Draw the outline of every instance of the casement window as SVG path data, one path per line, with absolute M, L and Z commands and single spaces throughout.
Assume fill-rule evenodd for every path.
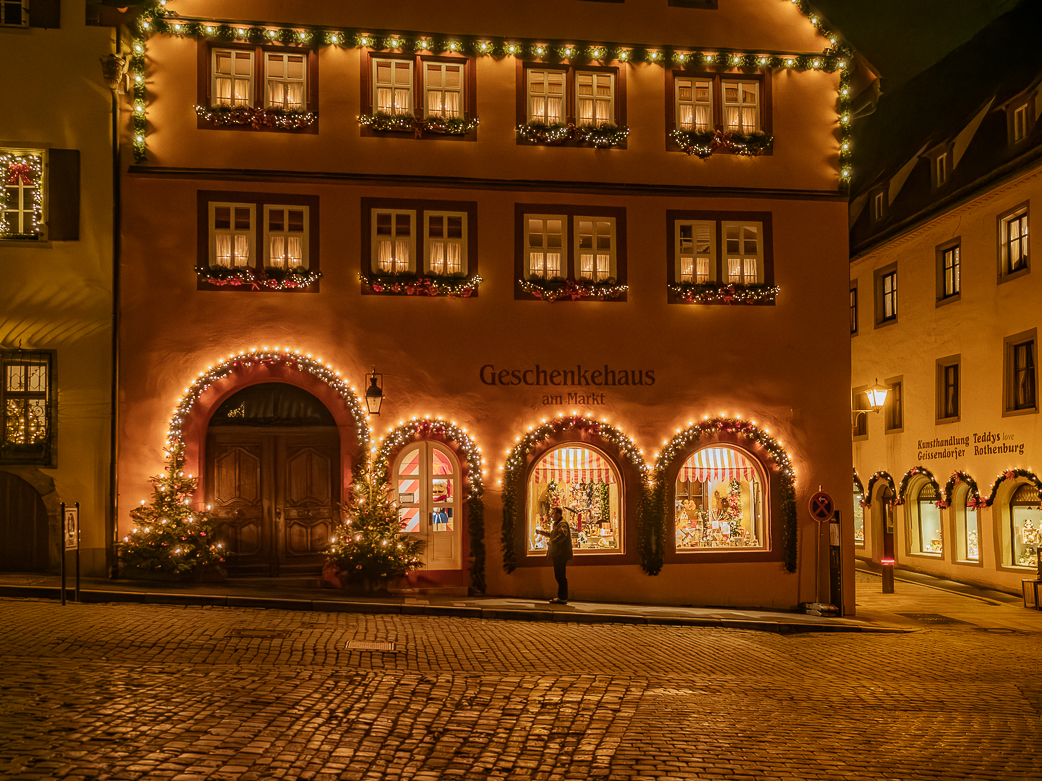
M 675 90 L 675 112 L 677 127 L 680 130 L 705 132 L 713 129 L 714 124 L 713 107 L 713 83 L 711 79 L 692 77 L 677 77 L 674 82 Z
M 424 213 L 425 237 L 425 273 L 438 276 L 464 276 L 467 272 L 467 212 L 445 212 L 431 211 Z
M 980 543 L 978 517 L 978 508 L 967 506 L 967 502 L 971 498 L 969 486 L 963 482 L 954 486 L 949 510 L 955 530 L 955 539 L 956 543 L 955 558 L 956 562 L 965 563 L 980 564 Z
M 254 243 L 256 227 L 256 205 L 252 204 L 211 202 L 209 206 L 210 266 L 230 269 L 256 267 Z
M 1030 330 L 1004 339 L 1004 414 L 1020 414 L 1038 411 L 1037 339 L 1035 329 Z
M 1039 492 L 1037 488 L 1029 483 L 1024 483 L 1017 488 L 1002 511 L 1005 521 L 1002 525 L 1002 566 L 1035 570 L 1037 551 L 1042 544 L 1042 512 Z
M 215 49 L 212 52 L 212 106 L 253 106 L 254 51 Z
M 890 390 L 887 394 L 884 408 L 885 422 L 884 428 L 886 433 L 895 433 L 903 431 L 903 381 L 899 377 L 887 380 Z
M 264 56 L 265 62 L 265 108 L 275 108 L 290 111 L 302 111 L 306 109 L 306 87 L 307 59 L 305 53 L 274 53 L 266 52 Z
M 316 99 L 312 91 L 317 79 L 317 54 L 305 48 L 233 45 L 211 47 L 203 41 L 200 45 L 200 57 L 205 56 L 208 64 L 200 67 L 199 105 L 207 105 L 214 109 L 245 108 L 267 111 L 278 111 L 298 113 L 313 112 Z M 257 128 L 245 121 L 235 126 L 241 128 L 273 130 L 278 128 L 261 125 Z M 317 126 L 313 122 L 299 128 L 307 132 L 316 132 Z M 200 116 L 200 127 L 212 127 L 211 120 Z M 204 78 L 204 66 L 209 69 Z M 219 126 L 228 129 L 227 123 Z
M 961 368 L 959 355 L 937 360 L 937 422 L 951 422 L 959 419 L 961 412 Z
M 850 334 L 855 336 L 858 332 L 858 290 L 856 284 L 850 288 L 850 298 L 849 302 L 850 310 Z
M 745 78 L 736 76 L 715 74 L 693 74 L 671 71 L 668 78 L 672 81 L 672 111 L 671 124 L 676 130 L 702 132 L 717 131 L 746 134 L 764 131 L 766 123 L 765 88 L 766 81 L 760 78 Z
M 885 188 L 872 193 L 871 198 L 871 222 L 874 225 L 886 219 L 889 215 L 889 205 L 888 194 Z
M 308 269 L 308 206 L 264 205 L 264 225 L 265 267 L 289 270 L 301 268 Z
M 895 267 L 891 266 L 875 272 L 875 296 L 876 324 L 880 325 L 896 321 L 898 316 L 898 303 L 897 272 Z
M 1027 206 L 1023 206 L 1010 213 L 999 218 L 1000 245 L 1000 278 L 1026 271 L 1029 267 L 1028 218 L 1028 211 Z
M 27 242 L 70 241 L 79 239 L 79 151 L 62 149 L 34 149 L 0 148 L 0 243 L 9 241 Z
M 574 229 L 574 248 L 573 257 L 577 260 L 571 276 L 575 279 L 585 281 L 600 282 L 615 277 L 616 255 L 615 220 L 610 217 L 577 216 L 570 218 L 564 215 L 527 215 L 525 231 L 526 279 L 557 280 L 566 278 L 569 274 L 564 250 L 569 223 Z
M 525 279 L 553 280 L 564 279 L 567 273 L 567 261 L 566 248 L 568 217 L 564 215 L 525 215 Z
M 52 390 L 51 386 L 53 353 L 46 351 L 0 351 L 0 413 L 2 420 L 0 431 L 0 464 L 49 464 L 51 460 Z
M 723 129 L 727 132 L 751 133 L 760 130 L 760 111 L 759 86 L 757 82 L 736 81 L 725 78 L 722 82 L 723 92 Z
M 373 209 L 371 223 L 372 237 L 372 271 L 379 274 L 416 274 L 415 239 L 415 230 L 416 212 L 411 210 Z
M 614 218 L 577 216 L 574 221 L 575 225 L 575 256 L 577 260 L 577 276 L 580 280 L 600 282 L 615 277 L 615 223 Z
M 763 281 L 762 243 L 761 239 L 762 227 L 760 223 L 747 222 L 724 222 L 722 226 L 723 230 L 725 259 L 725 276 L 727 283 L 749 285 L 758 283 Z
M 942 249 L 940 258 L 942 281 L 942 298 L 949 298 L 959 295 L 961 291 L 960 268 L 960 246 L 956 245 Z
M 683 283 L 705 284 L 715 281 L 716 269 L 716 242 L 717 226 L 715 222 L 702 220 L 676 220 L 675 225 L 676 281 Z
M 464 115 L 464 68 L 462 63 L 424 62 L 424 117 L 459 118 Z
M 576 74 L 576 125 L 599 125 L 614 123 L 614 73 L 594 73 L 581 71 Z
M 410 114 L 414 113 L 413 88 L 413 70 L 414 64 L 411 60 L 373 59 L 373 111 L 391 114 Z
M 950 169 L 949 166 L 949 156 L 947 151 L 938 155 L 934 161 L 934 187 L 939 188 L 945 185 L 948 181 Z
M 29 4 L 28 0 L 0 0 L 0 26 L 7 27 L 28 27 L 30 22 L 29 15 Z
M 527 123 L 561 124 L 566 122 L 566 71 L 526 69 Z
M 1009 138 L 1010 143 L 1015 144 L 1020 142 L 1027 138 L 1034 128 L 1035 117 L 1032 108 L 1034 98 L 1007 110 Z

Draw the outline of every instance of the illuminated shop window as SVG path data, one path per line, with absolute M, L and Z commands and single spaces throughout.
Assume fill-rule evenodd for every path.
M 677 220 L 675 223 L 676 281 L 683 283 L 705 284 L 715 280 L 716 262 L 716 223 L 712 221 Z
M 210 202 L 209 207 L 210 245 L 210 267 L 237 268 L 252 267 L 256 265 L 253 248 L 256 208 L 254 204 L 229 203 Z
M 425 253 L 425 273 L 438 276 L 465 276 L 467 272 L 467 214 L 463 212 L 445 212 L 432 211 L 424 213 L 426 252 Z
M 47 464 L 50 460 L 51 390 L 51 354 L 46 352 L 10 351 L 0 353 L 0 401 L 2 413 L 2 426 L 0 444 L 0 462 L 12 464 L 23 463 Z
M 853 500 L 854 543 L 856 548 L 865 548 L 866 531 L 865 526 L 865 518 L 864 507 L 860 504 L 864 497 L 861 488 L 856 482 L 853 487 L 854 496 Z
M 424 539 L 423 558 L 428 569 L 447 569 L 460 567 L 461 513 L 461 472 L 459 462 L 449 449 L 437 442 L 421 441 L 405 447 L 394 463 L 394 485 L 403 532 Z
M 769 548 L 765 520 L 765 478 L 761 467 L 751 455 L 736 448 L 725 446 L 712 446 L 695 452 L 683 464 L 677 476 L 675 495 L 675 539 L 677 551 L 697 551 L 711 549 L 741 549 L 765 550 Z
M 932 484 L 926 483 L 917 492 L 915 500 L 910 509 L 912 515 L 910 541 L 911 553 L 924 555 L 941 556 L 943 552 L 943 541 L 940 509 L 936 505 L 939 498 L 937 493 Z
M 458 118 L 463 116 L 464 110 L 464 64 L 428 62 L 424 64 L 424 117 Z
M 576 125 L 590 125 L 597 126 L 614 123 L 614 75 L 610 73 L 595 73 L 579 72 L 576 76 Z
M 565 93 L 566 75 L 564 71 L 557 71 L 529 69 L 526 73 L 527 107 L 527 123 L 561 124 L 565 122 L 566 95 Z
M 372 232 L 373 272 L 384 274 L 398 274 L 415 273 L 415 228 L 416 212 L 411 210 L 395 210 L 373 209 L 371 222 Z
M 952 501 L 950 511 L 953 516 L 956 535 L 956 560 L 962 562 L 978 563 L 980 559 L 980 545 L 978 519 L 978 512 L 976 508 L 967 507 L 967 503 L 970 498 L 969 486 L 960 483 L 953 492 Z
M 265 53 L 265 107 L 294 111 L 302 111 L 306 109 L 306 55 L 290 53 Z
M 374 111 L 392 114 L 413 114 L 413 61 L 373 59 L 373 79 Z
M 584 445 L 564 445 L 548 452 L 535 465 L 528 480 L 527 497 L 527 548 L 529 555 L 547 555 L 547 537 L 536 533 L 536 529 L 551 530 L 551 510 L 556 507 L 564 508 L 564 516 L 571 528 L 573 549 L 576 555 L 604 553 L 621 553 L 623 549 L 621 521 L 621 483 L 618 472 L 611 460 L 601 452 Z
M 1007 566 L 1031 568 L 1035 568 L 1037 551 L 1042 543 L 1042 510 L 1040 510 L 1040 499 L 1038 490 L 1032 485 L 1024 484 L 1019 487 L 1013 495 L 1009 503 L 1008 523 L 1003 530 L 1003 545 L 1005 553 L 1003 564 Z
M 4 149 L 0 148 L 0 240 L 38 241 L 44 237 L 43 211 L 44 199 L 44 151 Z
M 212 54 L 212 106 L 253 106 L 254 52 L 231 49 L 213 49 Z
M 308 269 L 308 206 L 297 206 L 264 205 L 266 267 L 290 270 L 301 268 Z

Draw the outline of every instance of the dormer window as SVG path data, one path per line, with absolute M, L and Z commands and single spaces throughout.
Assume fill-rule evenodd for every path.
M 889 216 L 889 206 L 886 188 L 875 191 L 871 196 L 871 219 L 873 224 L 878 224 Z
M 1036 118 L 1034 107 L 1035 95 L 1032 93 L 1025 98 L 1023 97 L 1009 104 L 1006 110 L 1007 114 L 1008 139 L 1010 144 L 1017 144 L 1023 141 L 1033 132 Z
M 943 152 L 936 157 L 934 163 L 934 188 L 937 189 L 942 187 L 947 183 L 950 172 L 950 157 L 947 152 Z

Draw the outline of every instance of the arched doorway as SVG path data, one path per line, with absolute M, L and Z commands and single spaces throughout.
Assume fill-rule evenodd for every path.
M 285 383 L 265 383 L 249 387 L 229 397 L 210 418 L 206 444 L 207 501 L 217 520 L 217 534 L 228 552 L 228 569 L 233 574 L 285 575 L 318 572 L 323 561 L 321 553 L 328 543 L 340 494 L 340 446 L 337 425 L 327 408 L 307 391 Z
M 394 462 L 394 482 L 403 532 L 424 540 L 423 558 L 426 570 L 458 570 L 461 565 L 462 517 L 460 463 L 451 450 L 442 444 L 434 441 L 418 441 L 404 448 Z
M 48 518 L 43 499 L 29 483 L 14 474 L 0 471 L 0 571 L 46 571 L 48 564 Z

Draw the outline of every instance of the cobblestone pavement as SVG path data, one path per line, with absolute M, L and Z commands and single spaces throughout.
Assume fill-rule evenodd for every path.
M 403 616 L 137 605 L 60 605 L 45 601 L 0 599 L 0 777 L 15 779 L 151 779 L 245 781 L 256 779 L 630 779 L 1042 779 L 1042 674 L 1042 633 L 938 626 L 903 634 L 777 634 L 741 630 L 666 626 L 586 625 Z M 348 644 L 394 643 L 394 651 L 351 649 Z

